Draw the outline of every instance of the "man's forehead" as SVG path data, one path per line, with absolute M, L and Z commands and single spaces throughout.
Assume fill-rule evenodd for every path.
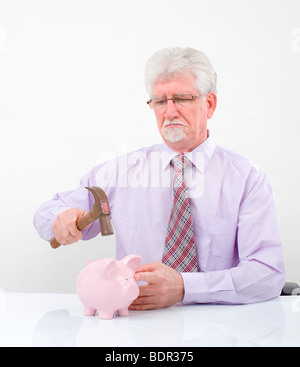
M 165 93 L 170 92 L 178 94 L 196 92 L 197 90 L 195 86 L 195 83 L 196 79 L 194 75 L 190 74 L 177 74 L 162 80 L 158 79 L 154 86 L 153 91 L 153 95 L 159 93 Z

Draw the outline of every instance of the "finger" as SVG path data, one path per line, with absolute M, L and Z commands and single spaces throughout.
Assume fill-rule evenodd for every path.
M 73 237 L 78 238 L 76 239 L 81 239 L 83 235 L 82 235 L 81 231 L 79 231 L 75 223 L 74 222 L 68 225 L 70 226 L 68 227 L 70 235 Z
M 155 294 L 155 287 L 147 285 L 144 285 L 139 287 L 139 297 L 137 299 L 141 297 L 150 296 L 154 296 Z
M 74 236 L 68 231 L 66 229 L 60 239 L 57 238 L 58 241 L 63 244 L 71 244 L 79 241 L 79 238 L 75 236 Z
M 143 272 L 152 272 L 158 269 L 161 264 L 161 263 L 156 262 L 154 263 L 150 263 L 141 265 L 137 270 L 136 273 Z
M 145 304 L 149 303 L 149 301 L 145 299 L 150 297 L 141 297 L 139 296 L 138 298 L 134 300 L 131 304 L 134 305 L 138 305 Z
M 148 304 L 146 305 L 131 305 L 129 308 L 129 310 L 136 311 L 142 311 L 153 310 L 159 308 L 154 304 Z
M 157 308 L 157 304 L 154 301 L 154 297 L 140 297 L 134 301 L 130 306 L 129 309 L 132 310 L 143 310 L 141 311 L 147 310 L 151 310 Z
M 87 229 L 93 224 L 91 223 L 89 224 L 84 228 Z M 82 217 L 86 215 L 87 214 L 89 213 L 86 211 L 84 211 Z
M 83 235 L 82 234 L 80 230 L 78 229 L 77 225 L 77 221 L 86 215 L 87 213 L 86 211 L 79 209 L 74 212 L 74 216 L 69 219 L 67 223 L 67 227 L 70 232 L 72 236 L 76 237 L 79 239 L 81 239 Z
M 136 281 L 143 281 L 148 283 L 149 284 L 155 284 L 157 281 L 157 277 L 155 273 L 151 272 L 138 272 L 140 273 L 136 273 L 135 276 L 134 275 Z

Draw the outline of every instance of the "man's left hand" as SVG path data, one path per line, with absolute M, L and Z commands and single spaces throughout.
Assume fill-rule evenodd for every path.
M 138 268 L 135 277 L 136 281 L 143 281 L 149 284 L 140 286 L 140 290 L 139 297 L 133 302 L 129 308 L 131 310 L 150 310 L 160 308 L 166 308 L 182 301 L 184 297 L 184 284 L 181 275 L 175 270 L 159 262 L 145 264 Z

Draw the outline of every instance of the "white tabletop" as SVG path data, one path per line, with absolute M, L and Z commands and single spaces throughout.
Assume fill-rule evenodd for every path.
M 218 346 L 300 346 L 300 297 L 282 297 L 259 304 L 230 306 L 216 305 L 191 305 L 151 311 L 130 311 L 129 317 L 117 317 L 111 320 L 101 320 L 96 317 L 84 317 L 82 305 L 76 294 L 30 294 L 0 293 L 0 346 L 98 346 L 121 347 L 183 347 Z

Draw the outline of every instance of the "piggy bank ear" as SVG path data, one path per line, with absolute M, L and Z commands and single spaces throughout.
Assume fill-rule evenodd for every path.
M 116 268 L 116 260 L 112 259 L 108 258 L 110 259 L 105 259 L 101 266 L 99 270 L 100 274 L 103 278 L 109 278 L 111 271 Z
M 124 264 L 124 265 L 130 269 L 135 273 L 135 272 L 140 265 L 141 263 L 141 257 L 136 255 L 129 255 L 125 257 L 120 261 Z

